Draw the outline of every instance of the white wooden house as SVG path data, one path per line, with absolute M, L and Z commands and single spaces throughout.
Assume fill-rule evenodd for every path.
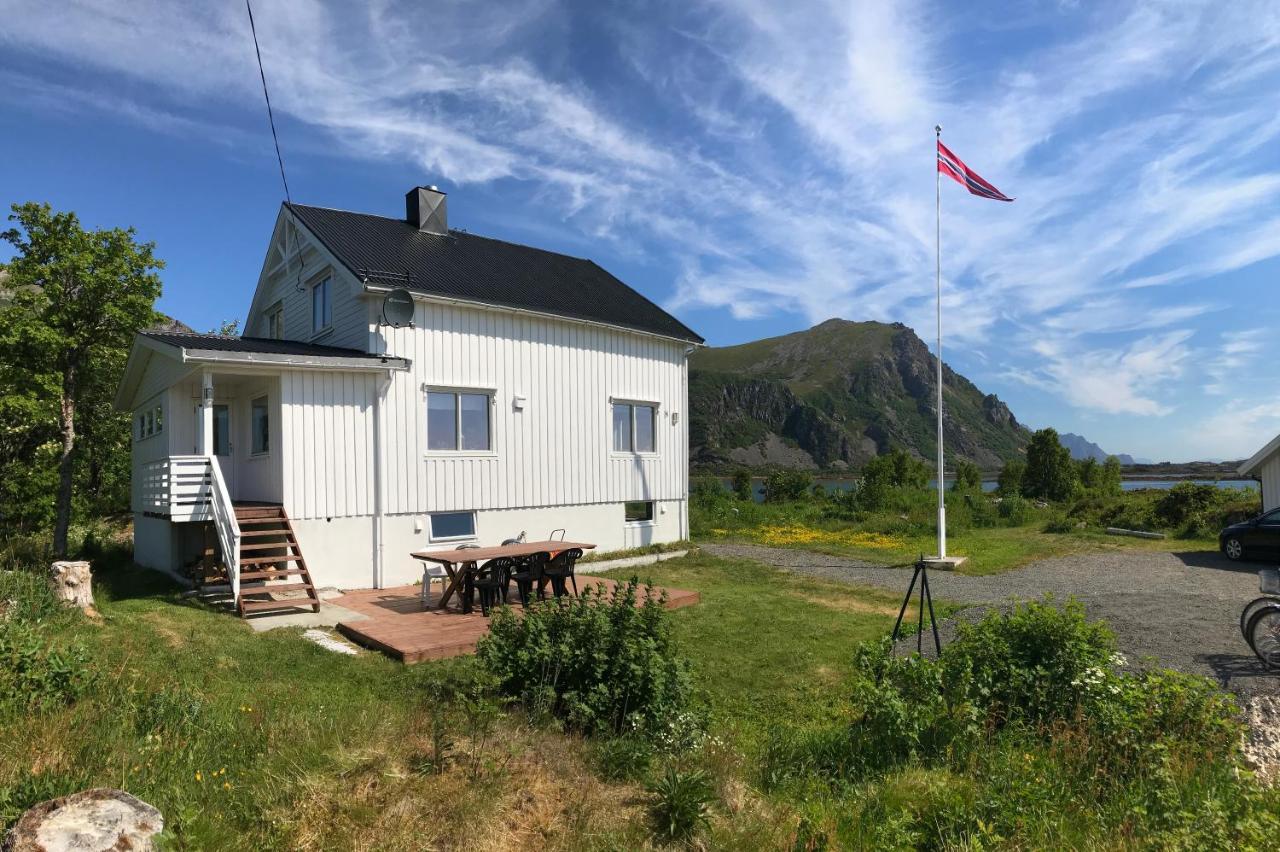
M 557 529 L 610 551 L 687 538 L 687 355 L 703 340 L 676 319 L 590 261 L 448 229 L 444 193 L 417 187 L 407 195 L 404 220 L 286 203 L 280 210 L 241 338 L 156 332 L 137 336 L 115 404 L 134 413 L 133 502 L 136 560 L 144 566 L 179 574 L 200 555 L 211 524 L 238 596 L 242 578 L 288 580 L 290 561 L 314 587 L 365 588 L 407 584 L 420 576 L 410 551 L 474 541 L 491 545 L 523 532 L 540 539 Z
M 1242 465 L 1238 470 L 1240 474 L 1257 478 L 1260 482 L 1262 503 L 1264 512 L 1280 507 L 1280 435 L 1277 436 Z

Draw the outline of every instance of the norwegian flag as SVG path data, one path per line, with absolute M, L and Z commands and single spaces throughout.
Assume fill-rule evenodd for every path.
M 937 167 L 939 172 L 950 177 L 963 186 L 972 194 L 999 201 L 1012 202 L 1013 198 L 1007 196 L 967 166 L 943 144 L 937 141 Z

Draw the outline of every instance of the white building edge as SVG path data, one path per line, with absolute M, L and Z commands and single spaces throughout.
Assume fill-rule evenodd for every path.
M 212 528 L 237 596 L 241 551 L 251 539 L 236 521 L 238 505 L 265 504 L 284 508 L 315 587 L 378 588 L 414 582 L 422 571 L 409 552 L 468 543 L 495 544 L 523 533 L 536 540 L 562 528 L 569 540 L 590 541 L 606 552 L 688 538 L 687 356 L 702 338 L 591 262 L 447 229 L 443 193 L 421 187 L 408 193 L 406 221 L 285 204 L 279 213 L 242 338 L 155 332 L 138 335 L 117 394 L 116 407 L 134 413 L 132 509 L 137 563 L 181 576 L 202 554 Z M 387 292 L 412 293 L 412 323 L 392 327 L 383 318 Z
M 1261 486 L 1263 511 L 1266 512 L 1280 507 L 1280 435 L 1278 435 L 1238 468 L 1239 474 L 1257 478 Z

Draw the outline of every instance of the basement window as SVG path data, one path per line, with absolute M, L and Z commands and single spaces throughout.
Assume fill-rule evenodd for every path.
M 631 501 L 624 504 L 624 518 L 627 523 L 648 523 L 654 520 L 654 501 Z
M 475 512 L 444 512 L 429 515 L 430 525 L 430 536 L 432 541 L 443 541 L 467 539 L 473 539 L 475 535 Z

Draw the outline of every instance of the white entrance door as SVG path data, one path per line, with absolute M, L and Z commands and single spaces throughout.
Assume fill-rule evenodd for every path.
M 234 498 L 236 491 L 234 483 L 234 468 L 232 456 L 233 449 L 231 441 L 232 429 L 230 405 L 224 404 L 214 404 L 213 409 L 213 452 L 230 495 Z

